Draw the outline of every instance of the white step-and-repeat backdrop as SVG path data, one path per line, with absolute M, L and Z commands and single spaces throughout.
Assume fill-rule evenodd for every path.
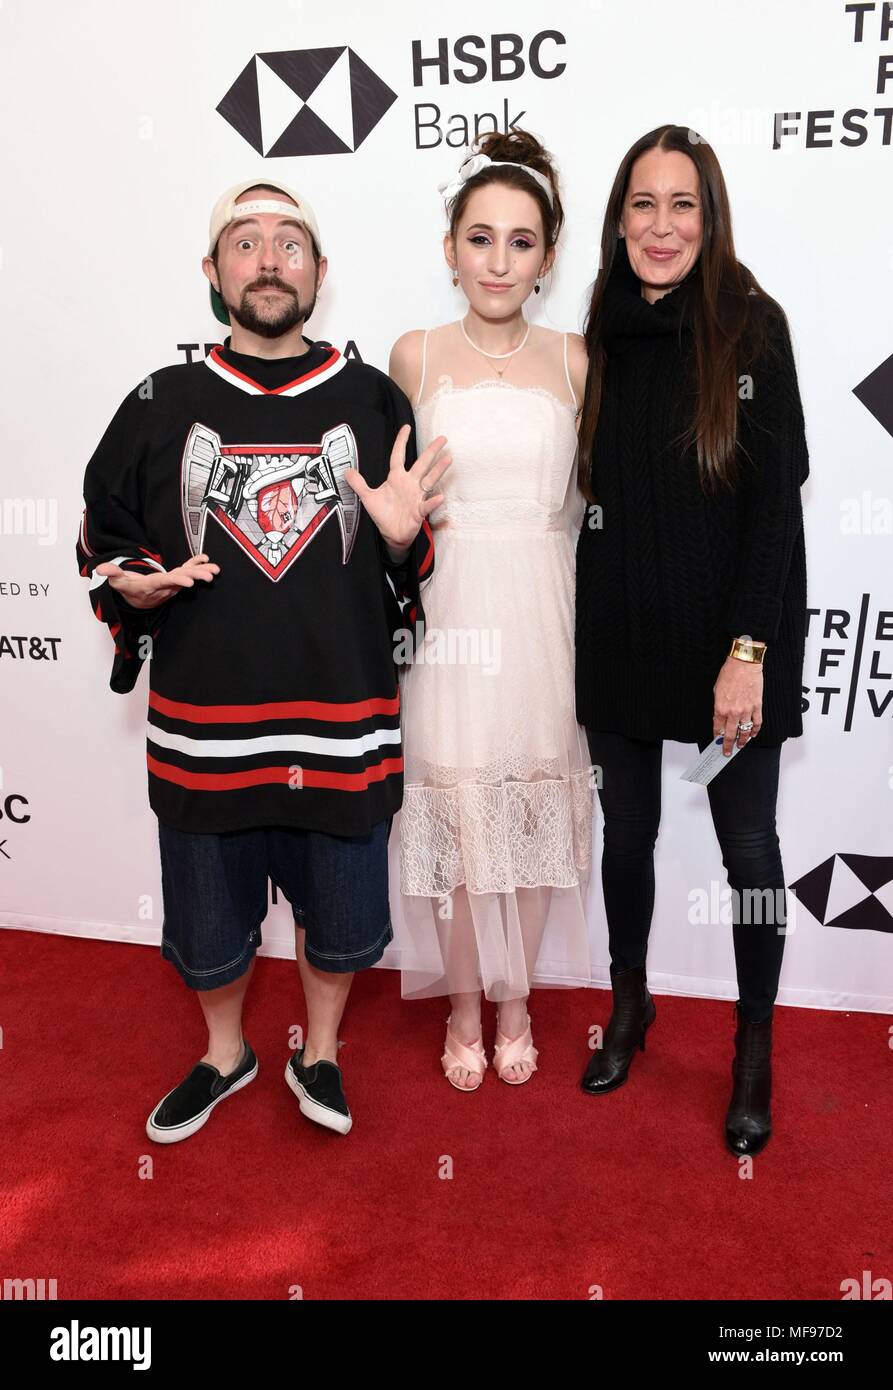
M 437 190 L 475 133 L 516 124 L 537 132 L 560 162 L 569 221 L 557 269 L 532 310 L 549 327 L 579 330 L 596 264 L 603 207 L 618 161 L 636 137 L 667 120 L 693 126 L 716 147 L 730 187 L 738 252 L 789 313 L 800 369 L 813 472 L 804 490 L 811 613 L 803 694 L 805 736 L 784 745 L 778 822 L 793 917 L 782 978 L 782 1003 L 893 1011 L 893 14 L 889 5 L 825 0 L 680 0 L 570 0 L 427 4 L 208 0 L 5 0 L 0 9 L 4 159 L 0 243 L 4 431 L 0 579 L 0 922 L 7 926 L 158 945 L 162 912 L 156 836 L 145 788 L 145 677 L 127 698 L 108 691 L 111 639 L 93 617 L 74 556 L 84 465 L 122 397 L 154 368 L 195 358 L 220 338 L 200 268 L 211 204 L 225 186 L 266 171 L 305 190 L 320 216 L 331 268 L 310 332 L 383 367 L 400 332 L 457 318 L 465 309 L 442 261 L 443 208 Z M 703 789 L 678 780 L 695 748 L 667 743 L 650 977 L 655 988 L 735 998 L 728 892 Z M 606 930 L 597 872 L 589 894 L 596 981 L 607 980 Z M 265 927 L 266 953 L 293 953 L 288 909 L 274 902 Z

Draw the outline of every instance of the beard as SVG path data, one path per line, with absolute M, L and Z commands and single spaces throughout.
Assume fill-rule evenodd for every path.
M 273 276 L 254 283 L 243 291 L 239 304 L 235 305 L 225 302 L 231 319 L 247 330 L 266 338 L 272 339 L 282 336 L 310 317 L 315 306 L 316 298 L 315 294 L 308 305 L 302 306 L 298 292 Z M 257 300 L 249 297 L 252 291 L 267 287 L 275 288 L 283 292 L 281 299 L 275 303 L 265 300 L 265 307 Z

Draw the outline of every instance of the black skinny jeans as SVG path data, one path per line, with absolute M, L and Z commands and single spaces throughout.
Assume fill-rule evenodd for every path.
M 784 946 L 787 899 L 775 819 L 781 747 L 762 747 L 756 743 L 743 749 L 707 786 L 710 808 L 732 896 L 733 937 L 741 1012 L 748 1021 L 759 1022 L 769 1016 L 776 997 Z M 604 844 L 601 871 L 612 964 L 619 970 L 644 965 L 654 903 L 655 885 L 653 853 L 660 823 L 662 740 L 646 741 L 620 734 L 586 729 L 592 761 L 601 771 L 602 786 L 598 788 L 604 823 Z

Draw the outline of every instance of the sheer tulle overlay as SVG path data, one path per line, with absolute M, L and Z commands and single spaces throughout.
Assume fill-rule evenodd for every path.
M 575 410 L 560 336 L 538 328 L 527 362 L 512 360 L 513 382 L 479 375 L 488 364 L 466 347 L 456 324 L 427 334 L 423 377 L 416 412 L 419 448 L 444 433 L 453 461 L 442 486 L 446 500 L 431 516 L 436 556 L 435 573 L 424 594 L 427 635 L 401 686 L 405 777 L 400 827 L 400 880 L 403 923 L 398 929 L 403 995 L 409 997 L 479 990 L 495 1001 L 524 996 L 533 984 L 589 984 L 590 966 L 585 901 L 591 858 L 593 791 L 587 739 L 574 714 L 574 548 L 585 505 L 575 483 Z M 426 375 L 438 382 L 432 395 L 423 396 Z

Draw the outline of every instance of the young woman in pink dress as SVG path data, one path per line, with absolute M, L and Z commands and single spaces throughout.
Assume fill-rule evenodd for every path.
M 391 352 L 390 373 L 414 403 L 419 448 L 438 436 L 447 436 L 453 463 L 438 486 L 445 499 L 430 515 L 438 564 L 425 592 L 426 636 L 401 688 L 405 771 L 400 847 L 401 923 L 397 931 L 404 997 L 450 994 L 451 1009 L 442 1064 L 448 1080 L 461 1091 L 479 1088 L 487 1065 L 482 1036 L 481 995 L 497 1004 L 494 1068 L 502 1079 L 514 1085 L 528 1081 L 537 1065 L 527 1001 L 533 983 L 589 984 L 591 978 L 585 900 L 591 856 L 593 793 L 588 745 L 574 708 L 574 610 L 575 546 L 585 504 L 576 482 L 577 413 L 583 398 L 587 363 L 583 339 L 526 322 L 523 307 L 552 266 L 563 217 L 555 169 L 542 145 L 527 133 L 487 136 L 472 148 L 454 181 L 442 187 L 450 224 L 443 244 L 451 276 L 468 301 L 460 321 L 402 335 Z

